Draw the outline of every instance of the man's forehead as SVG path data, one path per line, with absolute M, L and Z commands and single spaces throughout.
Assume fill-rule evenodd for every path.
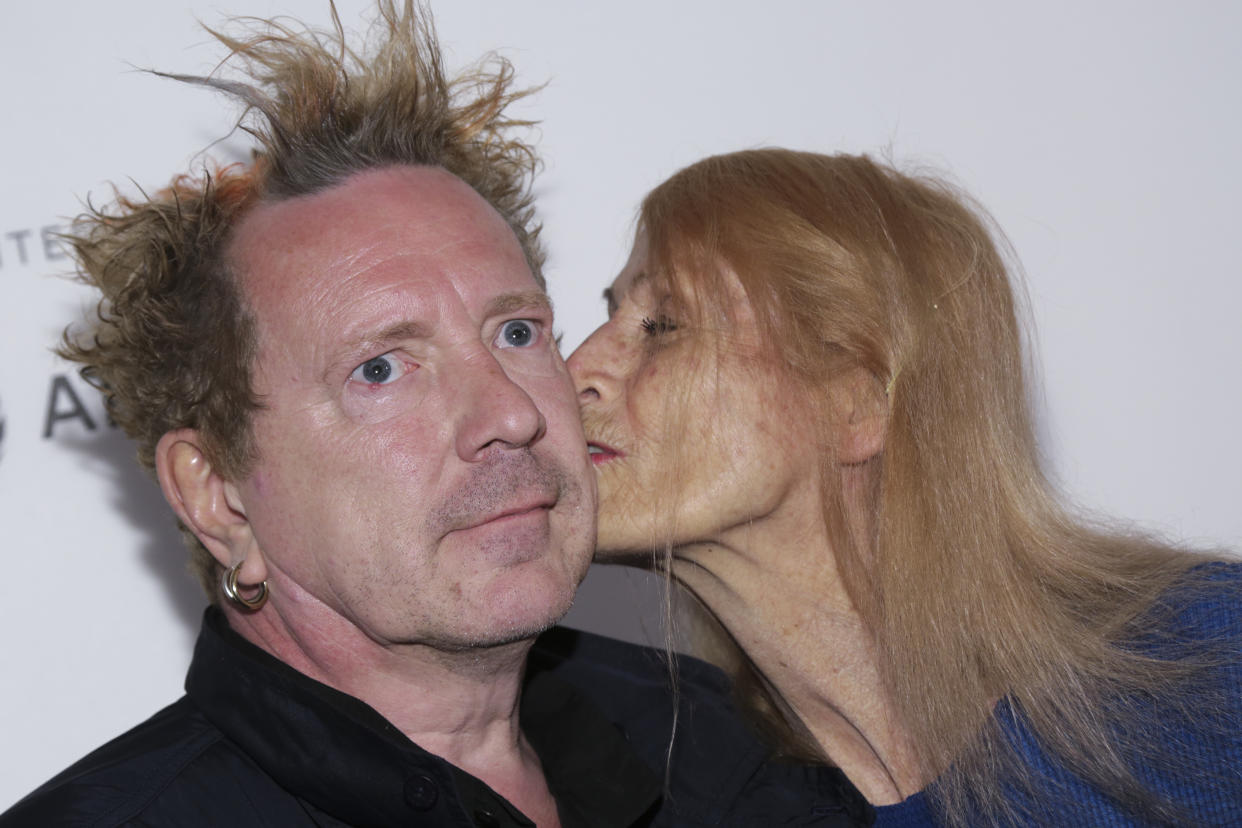
M 257 204 L 241 219 L 234 231 L 229 251 L 239 258 L 250 258 L 265 251 L 284 256 L 308 248 L 320 255 L 334 247 L 342 257 L 354 256 L 377 243 L 404 235 L 412 248 L 432 255 L 445 241 L 446 230 L 450 236 L 471 226 L 492 241 L 517 244 L 511 229 L 494 209 L 464 182 L 440 168 L 424 166 L 394 166 L 358 172 L 338 184 L 310 194 Z
M 441 169 L 428 167 L 396 167 L 356 174 L 336 187 L 308 196 L 258 206 L 239 226 L 229 251 L 244 294 L 260 316 L 262 308 L 354 300 L 403 282 L 421 282 L 429 292 L 448 288 L 484 301 L 493 294 L 537 288 L 520 245 L 505 220 L 467 185 Z

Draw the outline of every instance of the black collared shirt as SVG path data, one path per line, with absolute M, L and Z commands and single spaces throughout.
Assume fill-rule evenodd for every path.
M 483 782 L 417 746 L 367 704 L 306 677 L 233 633 L 218 610 L 208 609 L 186 682 L 187 696 L 69 768 L 0 817 L 0 828 L 19 826 L 453 826 L 457 828 L 526 828 L 531 822 Z M 539 756 L 565 828 L 601 828 L 714 825 L 753 826 L 865 824 L 869 814 L 860 798 L 834 769 L 773 764 L 731 711 L 721 675 L 696 661 L 683 670 L 680 722 L 666 785 L 663 777 L 672 721 L 666 669 L 655 651 L 559 628 L 543 636 L 532 649 L 520 712 L 521 729 Z

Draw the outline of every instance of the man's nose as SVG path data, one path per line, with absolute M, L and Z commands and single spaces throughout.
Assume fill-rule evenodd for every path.
M 546 431 L 546 421 L 536 402 L 524 387 L 512 378 L 493 354 L 483 352 L 471 356 L 460 364 L 455 393 L 459 402 L 459 425 L 456 438 L 458 455 L 464 460 L 473 461 L 493 446 L 504 448 L 522 448 L 536 443 Z
M 609 346 L 609 337 L 606 324 L 593 332 L 570 356 L 566 363 L 571 375 L 580 405 L 612 398 L 616 390 L 616 364 L 624 356 L 617 349 Z

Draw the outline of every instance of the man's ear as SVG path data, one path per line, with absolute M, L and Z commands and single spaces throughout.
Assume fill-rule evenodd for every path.
M 829 388 L 829 397 L 832 410 L 835 445 L 838 461 L 849 466 L 866 462 L 881 452 L 884 446 L 889 415 L 887 394 L 879 379 L 862 367 L 853 367 L 833 378 Z
M 258 584 L 266 579 L 266 566 L 246 515 L 244 505 L 235 485 L 224 479 L 212 465 L 203 449 L 200 436 L 195 429 L 180 429 L 164 434 L 157 444 L 155 454 L 156 473 L 164 496 L 183 524 L 190 528 L 217 561 L 226 568 L 245 562 L 244 570 L 239 579 L 244 584 Z

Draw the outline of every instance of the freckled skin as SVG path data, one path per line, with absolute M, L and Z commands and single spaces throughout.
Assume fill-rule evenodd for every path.
M 873 393 L 876 380 L 868 374 L 852 386 L 857 373 L 845 372 L 824 386 L 818 408 L 764 358 L 748 301 L 736 277 L 730 276 L 733 323 L 720 347 L 695 348 L 697 332 L 674 332 L 658 347 L 644 337 L 642 320 L 658 315 L 662 301 L 643 276 L 646 254 L 641 232 L 629 261 L 610 289 L 616 304 L 608 320 L 569 358 L 588 439 L 618 451 L 596 461 L 600 502 L 597 559 L 640 565 L 652 561 L 648 550 L 671 546 L 670 574 L 707 607 L 778 695 L 784 708 L 874 805 L 893 804 L 924 788 L 936 774 L 925 769 L 879 670 L 878 644 L 859 614 L 842 580 L 824 519 L 820 462 L 836 461 L 846 514 L 856 537 L 868 537 L 865 501 L 884 434 Z
M 816 489 L 815 453 L 799 443 L 808 438 L 806 406 L 789 399 L 760 354 L 757 330 L 739 283 L 734 285 L 738 315 L 734 333 L 716 349 L 695 340 L 696 333 L 682 330 L 666 335 L 658 347 L 641 323 L 659 315 L 660 299 L 645 276 L 647 243 L 640 232 L 628 262 L 610 288 L 617 305 L 610 317 L 567 360 L 577 388 L 588 440 L 605 444 L 622 455 L 597 465 L 600 504 L 596 560 L 640 562 L 653 548 L 711 542 L 732 530 L 788 507 L 791 492 L 798 490 L 801 504 L 805 493 Z
M 257 208 L 242 224 L 229 249 L 260 337 L 254 382 L 265 407 L 254 419 L 260 461 L 237 488 L 268 569 L 274 604 L 293 630 L 345 623 L 382 645 L 414 643 L 450 649 L 519 640 L 549 625 L 566 611 L 588 564 L 594 531 L 594 484 L 569 376 L 554 343 L 551 313 L 510 229 L 492 208 L 459 179 L 432 167 L 394 167 L 359 174 L 324 192 Z M 511 320 L 530 320 L 535 336 L 526 347 L 507 347 L 499 327 Z M 383 385 L 359 380 L 360 365 L 390 353 L 393 379 Z M 495 313 L 498 296 L 522 300 Z

